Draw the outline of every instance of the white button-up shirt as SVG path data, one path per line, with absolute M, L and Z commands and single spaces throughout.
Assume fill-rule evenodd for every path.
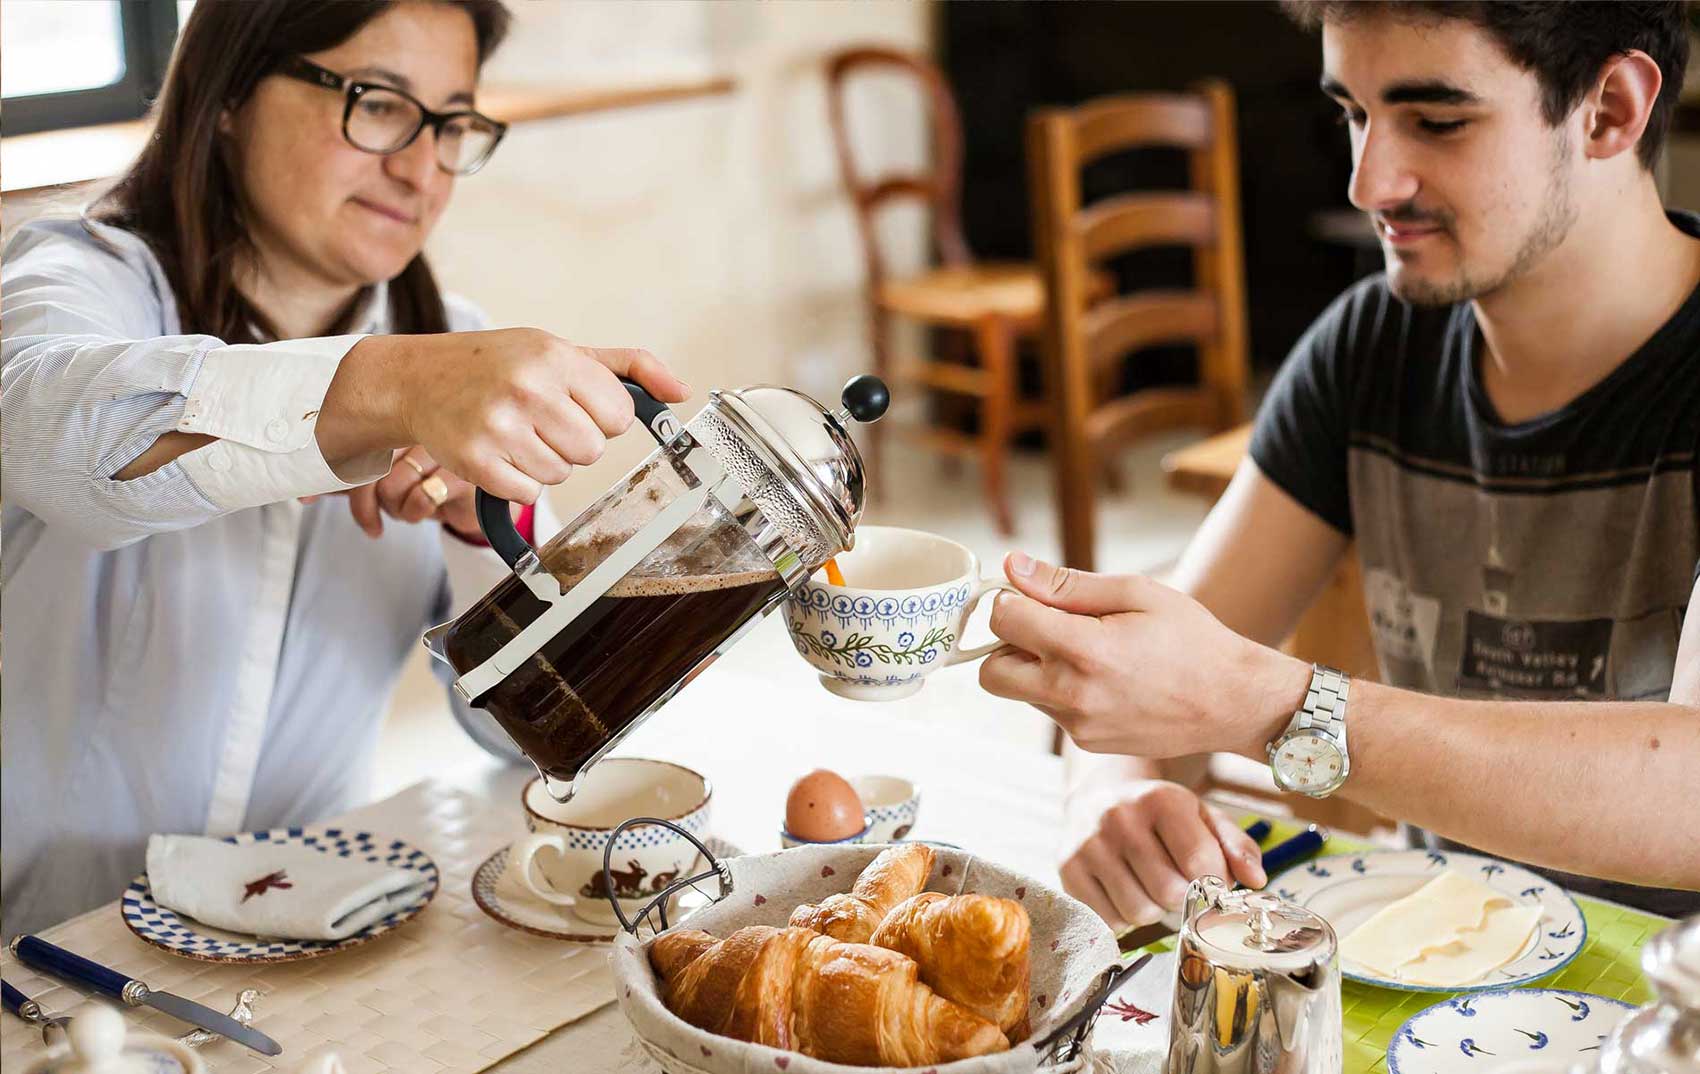
M 436 525 L 387 522 L 381 540 L 362 534 L 341 497 L 301 505 L 296 498 L 373 481 L 390 468 L 387 450 L 359 460 L 341 480 L 316 445 L 315 420 L 340 361 L 364 334 L 389 331 L 386 290 L 375 287 L 354 335 L 243 346 L 181 332 L 174 294 L 157 260 L 139 238 L 115 228 L 57 219 L 24 225 L 7 246 L 0 269 L 3 501 L 3 855 L 0 901 L 4 936 L 38 929 L 117 897 L 143 865 L 146 837 L 155 832 L 212 834 L 307 823 L 350 807 L 365 788 L 387 698 L 424 629 L 452 612 L 445 554 L 477 563 L 471 601 L 505 569 L 491 552 L 462 545 Z M 142 477 L 120 482 L 113 475 L 170 429 L 220 438 Z M 456 715 L 480 745 L 511 758 L 518 754 L 485 713 L 454 704 Z M 453 331 L 481 327 L 478 311 L 455 299 L 447 304 Z

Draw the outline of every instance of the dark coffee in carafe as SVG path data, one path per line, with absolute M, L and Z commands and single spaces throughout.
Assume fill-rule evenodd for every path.
M 781 591 L 784 584 L 736 525 L 686 525 L 552 638 L 530 660 L 473 703 L 487 710 L 547 776 L 568 783 L 603 746 L 651 708 Z M 455 622 L 444 639 L 447 660 L 461 675 L 482 663 L 543 612 L 546 605 L 511 575 Z M 575 584 L 621 542 L 607 537 L 585 545 L 545 549 L 544 564 L 565 587 Z

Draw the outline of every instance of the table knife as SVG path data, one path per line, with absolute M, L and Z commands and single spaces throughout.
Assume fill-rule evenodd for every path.
M 281 1053 L 282 1047 L 270 1037 L 222 1013 L 174 994 L 152 990 L 144 983 L 34 936 L 26 935 L 12 940 L 12 953 L 26 965 L 65 981 L 88 987 L 131 1006 L 147 1005 L 180 1020 L 230 1039 L 264 1055 L 273 1056 Z
M 1320 851 L 1329 836 L 1328 831 L 1315 824 L 1309 824 L 1305 830 L 1264 852 L 1260 861 L 1266 876 L 1273 877 L 1277 872 Z M 1133 951 L 1178 933 L 1180 924 L 1180 913 L 1171 912 L 1158 922 L 1131 930 L 1118 937 L 1118 948 L 1124 952 Z M 1256 838 L 1256 824 L 1246 830 Z M 1264 830 L 1267 835 L 1267 823 L 1262 821 Z

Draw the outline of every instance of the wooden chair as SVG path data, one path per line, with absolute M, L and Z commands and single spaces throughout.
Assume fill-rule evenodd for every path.
M 1094 568 L 1094 500 L 1098 474 L 1109 464 L 1112 448 L 1153 433 L 1183 426 L 1217 432 L 1243 421 L 1248 353 L 1233 92 L 1222 82 L 1207 82 L 1187 94 L 1150 94 L 1104 98 L 1070 109 L 1043 110 L 1028 119 L 1027 135 L 1034 227 L 1049 305 L 1042 337 L 1048 385 L 1056 410 L 1051 430 L 1065 563 L 1082 569 Z M 1148 147 L 1180 148 L 1190 155 L 1190 185 L 1186 190 L 1122 192 L 1083 207 L 1080 174 L 1085 165 L 1116 152 Z M 1147 290 L 1092 302 L 1092 275 L 1110 259 L 1135 250 L 1176 246 L 1192 248 L 1195 280 L 1192 289 Z M 1118 398 L 1112 393 L 1122 362 L 1136 351 L 1174 344 L 1195 344 L 1199 354 L 1196 384 L 1143 389 Z
M 1021 400 L 1018 379 L 1018 339 L 1037 336 L 1043 313 L 1044 291 L 1036 267 L 1026 263 L 976 263 L 963 236 L 960 211 L 963 145 L 961 123 L 949 86 L 938 69 L 920 58 L 887 48 L 859 47 L 834 54 L 826 61 L 829 113 L 842 178 L 854 206 L 866 264 L 868 317 L 876 372 L 893 384 L 927 389 L 963 398 L 979 412 L 978 434 L 937 426 L 912 430 L 920 442 L 933 448 L 980 458 L 985 494 L 1001 533 L 1014 532 L 1006 485 L 1006 461 L 1011 440 L 1024 430 L 1045 424 L 1046 404 Z M 878 69 L 911 75 L 924 89 L 931 125 L 932 152 L 929 167 L 920 173 L 868 177 L 858 168 L 849 135 L 846 92 L 851 76 Z M 901 199 L 919 199 L 930 209 L 933 252 L 939 266 L 909 278 L 891 278 L 875 225 L 880 210 Z M 893 357 L 890 336 L 894 315 L 966 334 L 974 364 L 928 357 Z M 868 429 L 869 472 L 880 475 L 880 425 Z

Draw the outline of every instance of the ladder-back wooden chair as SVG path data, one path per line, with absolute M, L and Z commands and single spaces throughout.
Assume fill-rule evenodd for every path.
M 1153 433 L 1186 426 L 1217 433 L 1244 420 L 1248 357 L 1244 275 L 1233 94 L 1227 84 L 1212 81 L 1187 94 L 1143 94 L 1098 99 L 1073 108 L 1042 110 L 1029 119 L 1027 133 L 1034 225 L 1048 303 L 1043 345 L 1048 384 L 1056 414 L 1051 433 L 1065 564 L 1084 569 L 1095 568 L 1094 501 L 1100 475 L 1118 446 Z M 1082 168 L 1114 153 L 1152 147 L 1178 148 L 1189 154 L 1190 182 L 1186 189 L 1123 192 L 1082 205 Z M 1194 278 L 1191 288 L 1142 290 L 1094 302 L 1092 280 L 1111 259 L 1133 251 L 1178 245 L 1193 252 Z M 1114 392 L 1122 362 L 1135 352 L 1178 343 L 1197 346 L 1198 372 L 1192 384 L 1149 388 L 1118 396 Z
M 866 266 L 868 320 L 876 372 L 896 386 L 918 387 L 965 398 L 978 414 L 978 429 L 973 435 L 945 424 L 906 430 L 926 447 L 979 458 L 986 500 L 1001 533 L 1014 532 L 1006 478 L 1006 461 L 1014 436 L 1045 423 L 1049 412 L 1043 401 L 1022 401 L 1018 373 L 1018 340 L 1038 337 L 1045 295 L 1036 267 L 1026 263 L 983 263 L 975 260 L 964 237 L 961 222 L 963 136 L 960 118 L 948 83 L 936 66 L 910 54 L 881 47 L 860 47 L 832 54 L 826 68 L 830 119 L 842 178 L 856 215 Z M 849 131 L 846 94 L 854 76 L 874 71 L 895 72 L 912 77 L 923 90 L 931 128 L 931 154 L 921 171 L 870 177 L 858 166 Z M 937 266 L 910 277 L 894 278 L 876 226 L 879 211 L 905 199 L 922 201 L 931 214 L 931 243 Z M 971 363 L 932 356 L 894 356 L 891 337 L 895 316 L 966 334 Z M 868 429 L 870 473 L 880 475 L 880 425 Z

